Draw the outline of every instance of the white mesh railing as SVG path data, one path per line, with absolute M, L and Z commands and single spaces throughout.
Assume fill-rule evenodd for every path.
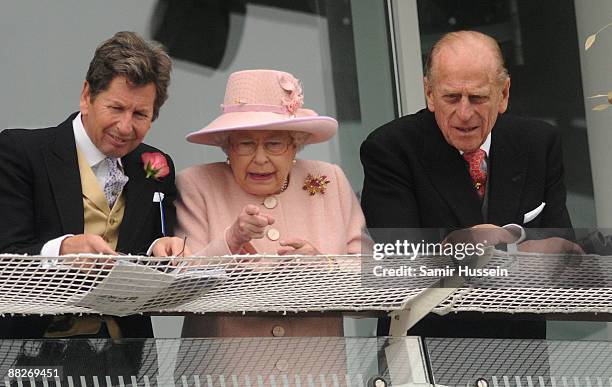
M 495 250 L 487 266 L 507 268 L 510 275 L 505 278 L 490 278 L 477 280 L 472 287 L 458 289 L 433 311 L 439 314 L 467 311 L 520 313 L 612 313 L 612 257 L 592 255 L 570 256 L 560 256 L 547 254 L 517 253 L 510 256 L 505 252 Z
M 46 314 L 69 313 L 99 313 L 121 315 L 146 312 L 248 312 L 366 311 L 403 309 L 408 301 L 420 292 L 421 288 L 366 288 L 361 285 L 360 256 L 308 257 L 242 257 L 194 258 L 182 259 L 178 267 L 169 263 L 167 258 L 90 256 L 85 255 L 50 258 L 2 255 L 0 261 L 0 313 Z
M 190 312 L 197 313 L 220 312 L 279 312 L 286 313 L 316 311 L 387 311 L 403 309 L 425 289 L 435 284 L 437 278 L 424 277 L 371 279 L 372 257 L 348 256 L 288 257 L 268 256 L 238 256 L 181 259 L 177 267 L 165 258 L 126 256 L 117 257 L 82 255 L 58 258 L 0 255 L 0 314 L 13 314 L 99 313 L 121 315 L 148 312 Z M 506 252 L 494 251 L 485 267 L 501 267 L 509 270 L 510 277 L 482 279 L 474 283 L 475 288 L 459 288 L 433 310 L 440 314 L 463 311 L 526 313 L 568 313 L 579 312 L 612 313 L 612 286 L 606 287 L 612 275 L 612 261 L 609 257 L 587 256 L 578 261 L 564 258 L 551 260 L 549 255 L 519 254 L 510 257 Z M 439 257 L 420 257 L 413 265 L 433 262 Z

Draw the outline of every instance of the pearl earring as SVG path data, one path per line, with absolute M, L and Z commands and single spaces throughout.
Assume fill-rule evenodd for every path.
M 229 157 L 227 158 L 226 159 L 226 164 L 229 165 L 231 164 Z

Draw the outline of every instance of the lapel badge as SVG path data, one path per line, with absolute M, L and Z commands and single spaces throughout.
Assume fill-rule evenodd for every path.
M 325 175 L 319 175 L 313 176 L 312 174 L 308 174 L 304 182 L 302 189 L 307 191 L 311 197 L 317 193 L 324 194 L 327 186 L 330 182 Z

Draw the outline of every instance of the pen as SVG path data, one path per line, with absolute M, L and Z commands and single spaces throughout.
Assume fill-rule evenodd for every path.
M 160 213 L 161 233 L 163 237 L 167 236 L 166 232 L 165 223 L 165 214 L 163 204 L 164 194 L 161 192 L 155 192 L 153 198 L 153 202 L 155 202 L 159 203 Z

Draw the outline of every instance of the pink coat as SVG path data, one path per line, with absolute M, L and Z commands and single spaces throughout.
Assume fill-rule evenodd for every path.
M 250 241 L 258 253 L 276 254 L 280 246 L 277 240 L 292 237 L 297 237 L 308 241 L 324 254 L 361 254 L 361 245 L 367 246 L 369 239 L 364 237 L 365 220 L 358 201 L 345 175 L 338 166 L 320 161 L 298 160 L 291 170 L 289 185 L 285 191 L 276 195 L 276 207 L 266 209 L 264 202 L 266 198 L 248 194 L 238 186 L 228 165 L 224 163 L 215 163 L 190 167 L 179 174 L 176 183 L 180 195 L 176 204 L 178 219 L 177 235 L 188 235 L 188 244 L 194 255 L 215 256 L 231 254 L 224 237 L 226 228 L 230 227 L 246 204 L 258 204 L 263 212 L 274 217 L 275 223 L 268 227 L 278 230 L 279 239 L 274 241 L 267 237 Z M 273 332 L 283 331 L 283 336 L 342 336 L 342 320 L 338 313 L 325 313 L 315 317 L 310 314 L 303 317 L 286 317 L 258 315 L 241 317 L 198 315 L 188 316 L 183 327 L 183 336 L 271 336 Z M 316 177 L 325 175 L 329 182 L 324 193 L 309 194 L 303 187 L 309 174 Z
M 180 173 L 175 181 L 179 192 L 179 199 L 176 204 L 178 220 L 177 235 L 188 235 L 188 245 L 194 254 L 206 256 L 227 255 L 231 253 L 224 238 L 226 229 L 231 226 L 243 208 L 248 204 L 258 204 L 262 212 L 274 217 L 275 223 L 268 227 L 279 231 L 279 239 L 271 241 L 267 236 L 262 239 L 250 241 L 259 253 L 275 254 L 280 246 L 278 240 L 293 237 L 301 238 L 311 243 L 324 254 L 356 254 L 360 253 L 365 221 L 361 208 L 344 173 L 338 166 L 320 161 L 298 160 L 291 170 L 290 183 L 285 191 L 275 196 L 277 204 L 271 210 L 264 206 L 265 197 L 259 197 L 247 193 L 236 183 L 229 166 L 224 163 L 214 163 L 190 167 Z M 312 195 L 302 188 L 309 174 L 316 176 L 326 176 L 328 181 L 325 192 Z

